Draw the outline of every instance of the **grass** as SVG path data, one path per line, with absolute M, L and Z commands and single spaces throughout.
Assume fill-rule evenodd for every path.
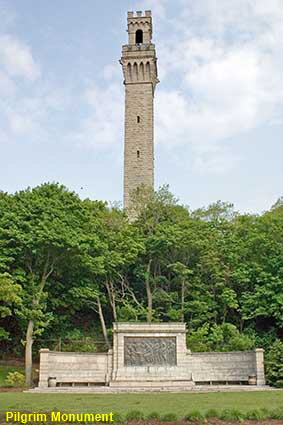
M 244 413 L 252 410 L 263 409 L 274 410 L 283 406 L 283 391 L 265 391 L 263 392 L 207 393 L 198 393 L 194 394 L 190 393 L 154 394 L 109 394 L 105 395 L 85 394 L 40 394 L 18 393 L 0 393 L 0 412 L 13 411 L 40 412 L 48 412 L 56 410 L 67 413 L 106 413 L 113 412 L 124 415 L 131 411 L 140 411 L 144 416 L 154 412 L 164 415 L 169 414 L 174 414 L 179 418 L 184 416 L 191 411 L 198 411 L 202 414 L 211 409 L 215 409 L 219 411 L 230 409 L 236 409 Z
M 9 372 L 15 372 L 15 371 L 19 372 L 24 373 L 24 368 L 19 366 L 12 366 L 4 365 L 0 365 L 0 388 L 3 387 L 7 386 L 5 383 L 6 378 Z

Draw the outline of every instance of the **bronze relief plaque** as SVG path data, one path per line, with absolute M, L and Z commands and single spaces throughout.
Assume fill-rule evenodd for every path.
M 124 366 L 176 366 L 176 337 L 124 337 Z

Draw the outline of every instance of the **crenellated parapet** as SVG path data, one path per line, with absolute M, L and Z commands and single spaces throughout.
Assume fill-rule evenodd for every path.
M 125 84 L 138 83 L 151 83 L 154 93 L 155 86 L 159 81 L 157 77 L 157 61 L 155 49 L 155 45 L 151 42 L 152 36 L 152 22 L 151 11 L 145 11 L 145 15 L 140 11 L 135 12 L 128 12 L 127 25 L 128 23 L 128 44 L 123 46 L 122 47 L 122 56 L 120 62 L 122 66 Z
M 133 45 L 140 41 L 136 39 L 136 33 L 138 30 L 142 31 L 142 39 L 141 43 L 145 43 L 147 44 L 151 43 L 152 33 L 152 22 L 151 11 L 145 11 L 145 13 L 143 16 L 142 11 L 137 11 L 136 14 L 133 12 L 128 12 L 127 22 L 128 26 L 127 33 L 128 31 L 128 43 Z M 141 32 L 138 33 L 141 35 Z

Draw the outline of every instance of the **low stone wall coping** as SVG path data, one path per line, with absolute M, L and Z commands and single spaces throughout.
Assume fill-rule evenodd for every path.
M 248 354 L 253 354 L 258 351 L 265 351 L 262 349 L 255 349 L 257 350 L 249 351 L 241 351 L 217 352 L 216 351 L 210 352 L 191 352 L 192 355 L 204 355 L 206 356 L 213 355 L 211 356 L 218 355 L 216 356 L 228 354 L 231 355 Z
M 113 328 L 114 332 L 151 332 L 161 333 L 174 332 L 178 333 L 182 332 L 182 333 L 186 331 L 186 327 L 185 323 L 145 323 L 127 322 L 119 323 L 115 322 L 117 323 L 113 323 Z
M 48 350 L 49 354 L 54 355 L 60 355 L 67 356 L 65 355 L 80 356 L 84 355 L 89 356 L 104 356 L 109 354 L 106 352 L 96 353 L 98 352 L 75 352 L 51 351 Z

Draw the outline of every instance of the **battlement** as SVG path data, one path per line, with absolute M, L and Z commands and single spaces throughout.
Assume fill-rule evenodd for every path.
M 151 11 L 146 9 L 144 17 L 142 14 L 144 12 L 140 11 L 132 12 L 134 11 L 128 11 L 127 15 L 129 19 L 130 18 L 136 18 L 147 17 L 151 17 Z
M 128 45 L 141 44 L 150 44 L 152 36 L 152 21 L 151 12 L 152 11 L 148 10 L 143 13 L 142 11 L 138 11 L 134 12 L 129 10 L 127 20 L 128 30 L 127 28 L 128 36 Z

